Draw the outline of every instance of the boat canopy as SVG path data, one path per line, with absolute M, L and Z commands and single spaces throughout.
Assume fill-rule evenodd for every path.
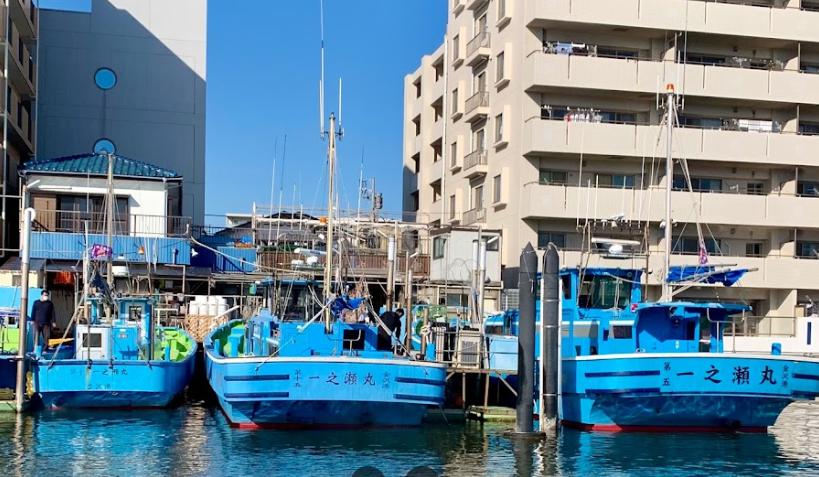
M 725 286 L 731 286 L 741 279 L 750 270 L 746 268 L 729 269 L 721 269 L 714 265 L 697 265 L 695 266 L 677 266 L 671 267 L 667 279 L 669 283 L 690 282 L 698 282 L 714 284 L 722 284 Z
M 675 301 L 671 302 L 645 303 L 638 304 L 636 311 L 639 317 L 644 314 L 656 312 L 662 309 L 668 309 L 668 315 L 678 317 L 696 315 L 707 315 L 711 321 L 727 321 L 730 316 L 746 311 L 752 310 L 750 306 L 745 304 L 737 303 L 695 302 Z

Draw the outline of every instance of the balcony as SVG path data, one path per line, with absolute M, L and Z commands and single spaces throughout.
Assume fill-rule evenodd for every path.
M 479 120 L 486 119 L 489 113 L 489 93 L 486 91 L 479 91 L 466 100 L 465 107 L 464 120 L 470 124 Z
M 470 40 L 467 45 L 467 52 L 466 61 L 469 66 L 476 66 L 488 60 L 491 54 L 490 43 L 490 35 L 487 29 L 483 29 Z
M 463 169 L 465 173 L 465 177 L 469 179 L 486 175 L 488 171 L 488 155 L 486 149 L 479 149 L 468 154 L 464 159 L 464 164 Z
M 807 104 L 819 104 L 819 74 L 807 74 L 795 70 L 755 69 L 722 65 L 686 64 L 645 59 L 601 57 L 544 53 L 540 51 L 533 51 L 525 58 L 524 75 L 525 88 L 530 91 L 539 91 L 553 87 L 655 94 L 659 85 L 675 82 L 679 93 L 704 97 Z M 816 20 L 819 24 L 819 12 Z
M 17 28 L 12 24 L 10 29 L 9 48 L 7 59 L 5 55 L 0 55 L 0 68 L 5 66 L 4 61 L 8 61 L 8 68 L 9 82 L 16 91 L 18 95 L 24 99 L 28 99 L 33 98 L 36 94 L 36 65 L 32 60 L 28 48 L 22 43 L 22 39 Z
M 565 153 L 633 157 L 642 157 L 653 152 L 656 144 L 657 151 L 665 151 L 665 140 L 659 125 L 576 122 L 542 119 L 535 117 L 524 122 L 523 135 L 523 154 L 528 156 L 558 153 Z M 684 153 L 687 159 L 721 162 L 738 162 L 754 164 L 779 163 L 802 166 L 819 167 L 819 157 L 813 152 L 819 149 L 819 136 L 803 135 L 791 133 L 769 133 L 688 127 L 675 129 L 673 138 L 675 151 Z
M 33 3 L 33 0 L 8 0 L 9 12 L 13 23 L 19 30 L 22 37 L 26 40 L 31 40 L 37 37 L 37 21 L 36 8 Z
M 191 256 L 189 241 L 186 236 L 190 229 L 190 218 L 185 217 L 140 215 L 136 214 L 119 214 L 114 221 L 113 246 L 113 258 L 115 262 L 178 264 L 189 265 Z M 88 244 L 107 244 L 105 214 L 97 212 L 80 212 L 41 209 L 37 211 L 31 239 L 31 257 L 55 260 L 81 260 L 86 246 L 84 238 L 87 226 L 88 236 Z
M 486 219 L 486 209 L 482 208 L 474 208 L 466 211 L 463 215 L 463 225 L 472 225 L 478 223 L 485 223 Z
M 601 9 L 599 0 L 548 0 L 534 3 L 532 9 L 526 9 L 525 23 L 531 28 L 554 27 L 555 22 L 566 22 L 608 25 L 628 28 L 695 32 L 718 35 L 767 38 L 806 42 L 819 42 L 819 13 L 792 8 L 765 7 L 709 1 L 667 0 L 611 0 Z
M 588 220 L 609 220 L 613 217 L 622 216 L 624 221 L 649 221 L 658 223 L 664 219 L 665 189 L 654 187 L 647 189 L 591 188 L 562 185 L 549 185 L 532 182 L 524 185 L 521 200 L 521 218 L 528 219 L 556 218 L 573 220 L 588 213 Z M 814 219 L 819 213 L 819 198 L 790 195 L 752 195 L 723 192 L 693 192 L 673 191 L 671 198 L 673 219 L 681 223 L 691 223 L 696 222 L 726 225 L 817 229 L 819 225 Z

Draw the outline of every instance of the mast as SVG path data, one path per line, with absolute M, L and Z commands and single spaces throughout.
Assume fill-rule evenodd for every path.
M 328 198 L 327 202 L 328 206 L 326 246 L 326 255 L 323 286 L 325 307 L 325 331 L 329 332 L 331 329 L 331 315 L 329 304 L 332 293 L 333 263 L 334 225 L 333 221 L 334 187 L 335 153 L 336 146 L 335 143 L 336 136 L 335 127 L 335 117 L 332 112 L 329 117 L 328 150 Z
M 112 152 L 107 152 L 108 163 L 107 180 L 107 204 L 106 243 L 108 249 L 106 269 L 106 274 L 109 290 L 113 290 L 114 283 L 113 270 L 113 228 L 114 222 L 113 218 L 114 210 L 114 190 L 113 183 L 114 155 Z
M 671 197 L 673 178 L 672 142 L 675 101 L 674 84 L 670 83 L 666 85 L 666 158 L 665 171 L 666 183 L 665 206 L 664 249 L 664 268 L 662 280 L 662 292 L 661 301 L 670 301 L 672 297 L 671 285 L 668 281 L 668 277 L 670 272 L 670 259 L 672 248 L 672 234 L 673 230 L 671 214 Z

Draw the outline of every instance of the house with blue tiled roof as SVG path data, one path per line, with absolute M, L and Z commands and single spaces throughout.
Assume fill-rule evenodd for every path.
M 80 261 L 86 247 L 105 243 L 109 155 L 91 153 L 56 158 L 31 160 L 20 165 L 18 171 L 22 181 L 24 205 L 35 209 L 36 214 L 31 246 L 31 257 L 54 261 Z M 182 177 L 172 170 L 118 155 L 110 155 L 113 162 L 114 206 L 114 245 L 113 256 L 115 264 L 127 266 L 131 264 L 161 264 L 186 265 L 190 263 L 190 246 L 188 238 L 191 223 L 190 218 L 180 216 L 182 192 Z

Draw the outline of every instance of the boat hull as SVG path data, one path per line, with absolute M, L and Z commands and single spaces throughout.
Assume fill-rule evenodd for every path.
M 170 405 L 174 399 L 182 393 L 193 375 L 195 361 L 193 352 L 183 360 L 178 362 L 159 361 L 148 363 L 144 361 L 120 361 L 112 363 L 103 361 L 65 360 L 53 360 L 41 359 L 35 363 L 33 374 L 35 389 L 45 408 L 115 408 L 164 407 Z
M 589 356 L 563 359 L 562 415 L 564 423 L 585 429 L 609 431 L 643 430 L 648 431 L 687 430 L 698 431 L 715 430 L 764 431 L 774 423 L 783 409 L 795 400 L 813 400 L 819 393 L 819 362 L 813 360 L 757 355 L 692 353 L 688 354 L 652 354 Z
M 212 350 L 206 349 L 206 371 L 208 379 L 219 400 L 221 407 L 232 426 L 245 428 L 268 427 L 355 427 L 378 426 L 419 426 L 428 407 L 443 405 L 446 379 L 446 367 L 437 364 L 388 359 L 372 359 L 352 357 L 256 358 L 225 358 L 213 356 Z

